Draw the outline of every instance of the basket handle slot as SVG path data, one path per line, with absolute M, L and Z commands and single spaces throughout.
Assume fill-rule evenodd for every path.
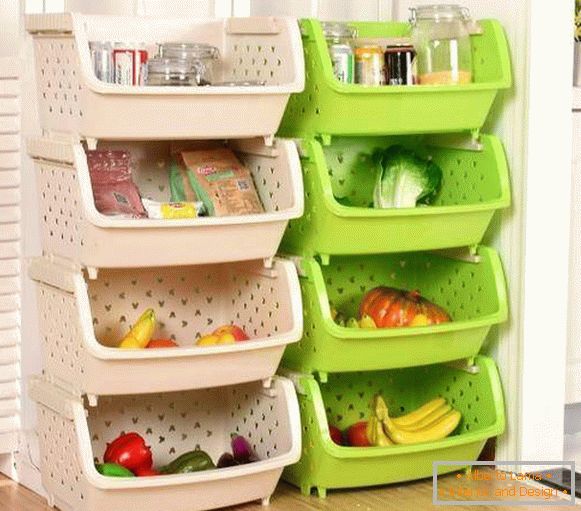
M 73 32 L 73 21 L 70 13 L 63 13 L 59 14 L 34 14 L 26 16 L 25 25 L 27 31 L 32 34 L 41 33 L 67 33 L 69 34 Z
M 226 22 L 226 33 L 234 35 L 259 35 L 278 34 L 281 30 L 276 18 L 272 17 L 246 17 L 242 18 L 229 18 Z

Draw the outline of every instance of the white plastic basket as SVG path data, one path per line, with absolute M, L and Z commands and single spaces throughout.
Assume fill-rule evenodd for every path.
M 34 379 L 30 382 L 30 395 L 38 404 L 38 432 L 41 454 L 40 464 L 43 484 L 49 496 L 49 503 L 64 511 L 126 511 L 133 508 L 142 511 L 191 511 L 211 509 L 261 499 L 266 503 L 274 490 L 284 466 L 295 463 L 300 455 L 300 420 L 297 400 L 292 382 L 276 376 L 270 389 L 265 389 L 258 383 L 207 390 L 199 390 L 176 393 L 102 398 L 96 408 L 86 407 L 80 398 L 73 398 L 50 384 Z M 151 447 L 155 466 L 163 466 L 183 453 L 198 447 L 207 452 L 215 462 L 222 453 L 230 450 L 230 434 L 236 432 L 249 439 L 261 461 L 245 465 L 187 474 L 132 478 L 113 478 L 100 475 L 94 467 L 94 461 L 101 461 L 107 444 L 124 431 L 140 433 Z
M 275 139 L 273 146 L 266 146 L 262 139 L 231 141 L 230 145 L 250 171 L 264 208 L 264 213 L 240 216 L 208 217 L 181 220 L 123 219 L 103 215 L 95 209 L 86 155 L 82 144 L 42 138 L 28 141 L 28 152 L 36 162 L 43 250 L 45 254 L 58 256 L 88 267 L 103 268 L 166 266 L 248 260 L 273 257 L 276 252 L 289 219 L 300 217 L 303 211 L 303 192 L 300 162 L 295 144 L 291 140 Z M 167 142 L 115 142 L 98 144 L 98 148 L 107 147 L 129 149 L 136 163 L 133 178 L 143 195 L 159 201 L 169 201 L 168 171 L 171 144 Z
M 299 285 L 295 267 L 291 262 L 275 259 L 272 268 L 264 268 L 261 261 L 173 268 L 157 268 L 133 270 L 101 270 L 96 280 L 91 280 L 81 271 L 39 258 L 30 262 L 29 274 L 37 283 L 43 365 L 47 378 L 73 394 L 106 395 L 171 391 L 213 387 L 258 380 L 268 381 L 274 374 L 287 344 L 298 341 L 302 334 L 302 311 Z M 116 347 L 135 320 L 149 306 L 156 312 L 158 324 L 155 338 L 174 338 L 179 348 L 128 350 Z M 220 325 L 234 323 L 246 330 L 250 340 L 227 345 L 209 346 L 194 346 L 198 337 L 210 333 Z
M 93 16 L 67 13 L 27 16 L 26 29 L 33 34 L 35 43 L 36 73 L 39 96 L 41 127 L 54 132 L 74 133 L 85 137 L 115 139 L 240 138 L 258 136 L 271 136 L 276 132 L 291 93 L 301 91 L 304 86 L 304 65 L 300 32 L 295 19 L 282 17 L 260 17 L 196 20 L 190 18 L 168 19 L 110 16 Z M 207 43 L 219 48 L 222 59 L 217 75 L 217 81 L 232 81 L 257 80 L 266 82 L 266 86 L 157 87 L 143 86 L 120 86 L 99 81 L 94 74 L 89 49 L 89 41 L 162 43 L 171 41 Z

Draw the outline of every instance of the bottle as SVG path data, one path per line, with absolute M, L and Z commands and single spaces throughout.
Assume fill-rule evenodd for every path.
M 353 49 L 351 44 L 354 36 L 354 29 L 342 23 L 323 23 L 323 32 L 327 43 L 335 77 L 342 83 L 354 83 L 355 80 L 354 57 Z

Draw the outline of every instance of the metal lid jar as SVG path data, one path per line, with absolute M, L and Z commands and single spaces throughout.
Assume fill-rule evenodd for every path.
M 168 42 L 159 45 L 158 50 L 159 56 L 163 58 L 186 60 L 190 62 L 192 67 L 195 78 L 195 84 L 200 85 L 209 85 L 213 83 L 215 76 L 215 65 L 220 57 L 219 49 L 211 45 L 199 43 L 190 43 Z
M 152 86 L 196 86 L 196 76 L 194 70 L 190 61 L 185 59 L 167 58 L 162 58 L 158 57 L 149 60 L 148 65 L 147 85 Z
M 455 5 L 427 5 L 414 8 L 410 8 L 410 22 L 412 26 L 411 36 L 416 53 L 416 60 L 418 80 L 419 85 L 445 85 L 470 83 L 472 79 L 472 53 L 469 27 L 471 20 L 468 9 Z

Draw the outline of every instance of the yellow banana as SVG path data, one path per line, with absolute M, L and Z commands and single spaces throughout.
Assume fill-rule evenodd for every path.
M 396 423 L 396 425 L 399 429 L 411 431 L 416 431 L 429 428 L 431 424 L 446 414 L 453 410 L 452 405 L 446 404 L 441 406 L 418 421 L 411 424 L 403 426 Z M 395 419 L 392 419 L 394 423 L 395 423 Z
M 150 308 L 144 312 L 119 344 L 119 348 L 128 349 L 136 349 L 145 348 L 151 339 L 155 329 L 156 321 L 154 310 Z
M 427 442 L 432 442 L 446 437 L 454 431 L 460 422 L 461 414 L 458 410 L 452 410 L 436 421 L 427 428 L 417 431 L 411 431 L 398 428 L 389 417 L 382 421 L 386 433 L 393 442 L 397 444 L 413 444 Z
M 371 416 L 369 420 L 368 420 L 366 432 L 369 443 L 373 446 L 383 447 L 393 445 L 393 443 L 385 433 L 383 429 L 382 422 L 378 420 L 376 416 Z
M 409 426 L 421 420 L 428 415 L 441 406 L 447 403 L 444 398 L 437 398 L 430 401 L 419 408 L 403 416 L 398 417 L 392 419 L 393 423 L 398 426 Z

